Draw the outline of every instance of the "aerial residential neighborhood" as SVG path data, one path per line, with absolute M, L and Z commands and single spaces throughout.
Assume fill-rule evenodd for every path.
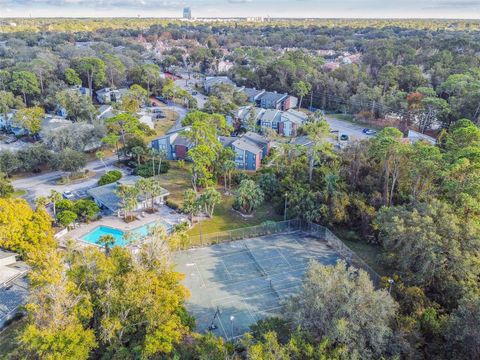
M 465 19 L 476 11 L 476 4 L 443 4 L 437 8 L 425 0 L 401 5 L 372 2 L 317 4 L 268 4 L 265 0 L 198 3 L 111 2 L 6 0 L 2 5 L 10 18 L 0 19 L 0 359 L 149 359 L 280 360 L 351 359 L 480 359 L 480 105 L 480 21 Z

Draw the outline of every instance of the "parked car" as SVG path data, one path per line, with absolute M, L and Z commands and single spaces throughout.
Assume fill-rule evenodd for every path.
M 349 140 L 349 136 L 346 134 L 341 134 L 339 138 L 340 141 L 347 141 Z
M 4 142 L 6 144 L 10 144 L 16 142 L 18 140 L 17 137 L 13 136 L 9 136 Z
M 199 93 L 196 91 L 192 91 L 192 95 L 196 95 Z
M 377 132 L 374 130 L 366 128 L 365 127 L 362 131 L 364 134 L 369 135 L 375 135 Z
M 75 195 L 69 190 L 67 190 L 62 193 L 64 194 L 62 194 L 65 199 L 71 200 L 75 198 Z

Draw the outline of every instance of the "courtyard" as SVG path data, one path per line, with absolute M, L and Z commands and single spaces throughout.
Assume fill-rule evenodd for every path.
M 192 293 L 187 302 L 187 308 L 196 319 L 197 331 L 202 332 L 210 331 L 229 340 L 238 338 L 248 331 L 250 326 L 262 318 L 279 314 L 284 300 L 299 291 L 304 274 L 311 259 L 326 265 L 333 265 L 341 257 L 326 242 L 298 231 L 216 244 L 211 246 L 186 250 L 175 253 L 176 270 L 185 274 L 184 284 Z

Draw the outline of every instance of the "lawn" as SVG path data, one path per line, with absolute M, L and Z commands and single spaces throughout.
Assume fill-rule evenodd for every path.
M 282 220 L 282 217 L 274 212 L 270 204 L 263 204 L 260 208 L 256 210 L 254 215 L 248 218 L 244 217 L 232 210 L 232 205 L 234 200 L 234 196 L 226 196 L 224 195 L 221 203 L 215 207 L 214 216 L 210 219 L 202 221 L 201 227 L 204 234 L 224 231 L 244 227 L 248 227 L 258 225 L 266 221 L 278 221 Z M 187 233 L 190 235 L 198 235 L 200 232 L 200 226 L 198 223 Z
M 5 328 L 0 334 L 0 360 L 4 360 L 9 359 L 11 354 L 18 346 L 16 338 L 18 335 L 19 331 L 22 327 L 24 323 L 23 319 L 18 321 L 14 322 Z
M 183 194 L 186 189 L 191 188 L 191 183 L 190 176 L 188 168 L 191 165 L 186 162 L 184 167 L 179 166 L 179 162 L 175 161 L 170 161 L 170 168 L 168 172 L 164 174 L 160 174 L 158 178 L 162 186 L 170 192 L 169 200 L 179 205 L 180 205 L 183 199 Z
M 232 205 L 235 198 L 231 195 L 227 196 L 223 194 L 223 187 L 219 186 L 216 188 L 222 195 L 222 200 L 220 204 L 216 206 L 214 216 L 210 219 L 202 221 L 202 233 L 208 233 L 217 232 L 237 228 L 257 225 L 268 220 L 277 221 L 282 220 L 280 216 L 275 214 L 273 210 L 269 204 L 265 204 L 258 209 L 254 216 L 246 218 L 232 210 Z M 166 188 L 170 193 L 168 200 L 180 206 L 182 206 L 184 191 L 192 187 L 188 168 L 191 165 L 186 162 L 182 168 L 177 161 L 171 161 L 169 171 L 165 174 L 160 174 L 159 179 L 162 187 Z M 198 223 L 189 231 L 189 235 L 195 235 L 200 233 L 200 227 Z
M 26 196 L 27 191 L 23 189 L 15 189 L 15 191 L 10 195 L 12 198 L 16 198 L 23 197 L 25 194 Z
M 374 270 L 381 276 L 391 273 L 391 272 L 383 263 L 382 265 L 381 259 L 383 252 L 382 248 L 379 245 L 367 243 L 367 242 L 361 239 L 357 233 L 347 228 L 341 227 L 337 227 L 332 230 L 335 234 L 339 238 L 353 251 L 363 260 Z

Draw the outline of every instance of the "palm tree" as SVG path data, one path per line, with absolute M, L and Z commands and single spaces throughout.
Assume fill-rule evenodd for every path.
M 63 199 L 62 195 L 58 192 L 54 190 L 51 190 L 50 194 L 49 199 L 52 203 L 53 207 L 53 214 L 56 219 L 56 204 Z
M 157 152 L 159 161 L 158 170 L 157 175 L 160 175 L 161 170 L 162 160 L 166 159 L 166 155 L 165 151 L 162 150 Z
M 106 169 L 106 164 L 104 160 L 105 158 L 105 153 L 102 151 L 97 151 L 96 154 L 96 158 L 100 160 Z
M 157 154 L 157 150 L 153 148 L 149 148 L 147 151 L 147 155 L 152 161 L 152 176 L 155 176 L 155 158 Z
M 40 196 L 35 199 L 35 205 L 37 209 L 41 207 L 45 208 L 44 207 L 48 204 L 48 198 L 44 196 Z
M 151 197 L 152 206 L 152 210 L 154 207 L 154 199 L 162 194 L 163 189 L 158 181 L 153 181 L 150 188 L 152 199 Z
M 132 153 L 136 156 L 137 160 L 137 165 L 140 166 L 140 162 L 142 155 L 146 154 L 145 153 L 145 149 L 143 147 L 139 146 L 136 146 L 131 149 Z
M 222 171 L 223 169 L 225 191 L 227 192 L 231 187 L 231 179 L 232 173 L 236 168 L 236 163 L 232 160 L 228 160 L 223 163 Z M 228 179 L 228 188 L 227 185 L 227 177 Z
M 97 243 L 102 246 L 104 247 L 106 255 L 109 255 L 111 247 L 115 244 L 115 239 L 112 234 L 108 234 L 100 237 Z
M 139 192 L 138 188 L 134 186 L 125 185 L 121 185 L 117 188 L 116 193 L 122 200 L 122 208 L 124 211 L 124 219 L 128 218 L 128 213 L 136 209 L 138 205 L 138 196 Z

